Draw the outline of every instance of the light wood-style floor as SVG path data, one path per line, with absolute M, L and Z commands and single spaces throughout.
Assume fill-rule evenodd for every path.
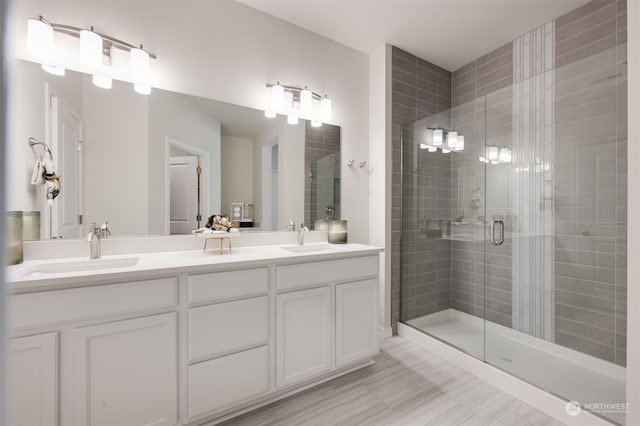
M 393 337 L 383 341 L 375 364 L 225 422 L 224 426 L 239 425 L 394 425 L 440 425 L 559 426 L 563 424 L 536 409 L 514 398 L 401 337 Z

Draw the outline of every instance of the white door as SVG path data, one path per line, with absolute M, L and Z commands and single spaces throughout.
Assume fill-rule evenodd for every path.
M 373 279 L 336 285 L 336 366 L 342 366 L 374 355 L 378 351 L 377 334 L 377 290 L 378 280 Z
M 60 195 L 54 200 L 54 206 L 51 212 L 53 220 L 52 236 L 66 239 L 82 237 L 83 191 L 83 154 L 82 121 L 81 116 L 77 113 L 61 98 L 51 94 L 50 100 L 52 123 L 52 147 L 54 162 L 57 166 L 57 174 L 60 175 L 61 185 Z
M 7 365 L 7 384 L 6 393 L 8 402 L 6 406 L 8 411 L 7 424 L 15 426 L 58 425 L 58 332 L 44 334 L 12 339 L 8 342 Z
M 186 156 L 184 157 L 171 157 L 169 166 L 170 180 L 170 234 L 187 234 L 198 227 L 197 219 L 198 213 L 198 156 Z
M 276 302 L 276 386 L 283 386 L 312 377 L 330 370 L 331 366 L 331 325 L 330 286 L 323 287 L 277 295 Z
M 173 425 L 177 423 L 177 338 L 176 313 L 163 314 L 75 329 L 72 333 L 73 347 L 73 405 L 76 425 Z

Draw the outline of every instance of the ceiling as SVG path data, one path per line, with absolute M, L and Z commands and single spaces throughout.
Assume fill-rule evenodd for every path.
M 536 27 L 588 2 L 588 0 L 239 0 L 243 3 L 330 39 L 365 53 L 384 43 L 389 43 L 448 70 L 453 71 Z

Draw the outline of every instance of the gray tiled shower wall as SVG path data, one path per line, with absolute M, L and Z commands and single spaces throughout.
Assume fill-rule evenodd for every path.
M 402 320 L 452 307 L 509 326 L 512 322 L 512 246 L 509 240 L 498 250 L 487 254 L 488 275 L 485 301 L 484 272 L 484 243 L 480 241 L 436 241 L 420 238 L 421 218 L 443 216 L 448 197 L 451 219 L 465 214 L 465 221 L 472 222 L 483 214 L 484 206 L 476 211 L 468 207 L 472 190 L 486 197 L 485 178 L 490 182 L 500 181 L 499 168 L 485 168 L 477 159 L 483 152 L 484 142 L 510 147 L 512 127 L 513 43 L 508 43 L 451 74 L 397 48 L 393 48 L 393 103 L 392 322 L 394 328 L 400 316 L 400 287 L 402 273 Z M 626 170 L 626 1 L 595 0 L 555 20 L 555 156 L 554 213 L 555 222 L 554 307 L 555 342 L 565 346 L 624 366 L 626 353 Z M 448 168 L 437 161 L 438 154 L 423 158 L 423 153 L 405 152 L 405 165 L 400 162 L 402 126 L 444 112 L 450 107 L 451 124 L 465 136 L 465 152 L 454 154 Z M 487 219 L 503 213 L 489 202 Z M 404 257 L 400 257 L 402 220 L 408 221 L 402 240 Z M 414 155 L 419 155 L 419 172 L 413 174 Z M 406 129 L 404 138 L 413 138 L 412 129 Z M 444 190 L 447 177 L 450 181 L 449 195 Z M 402 188 L 401 172 L 406 181 Z
M 392 203 L 392 277 L 392 324 L 395 331 L 400 315 L 400 285 L 403 281 L 403 319 L 424 315 L 449 307 L 450 299 L 450 244 L 441 240 L 422 238 L 416 234 L 420 212 L 425 215 L 437 214 L 433 210 L 440 208 L 440 215 L 448 216 L 449 196 L 447 167 L 425 167 L 425 174 L 421 174 L 420 179 L 427 179 L 433 185 L 425 185 L 431 193 L 421 199 L 428 204 L 418 205 L 417 180 L 401 197 L 402 189 L 401 173 L 407 173 L 413 178 L 412 167 L 401 167 L 402 130 L 405 125 L 450 109 L 451 105 L 451 73 L 404 51 L 394 47 L 392 51 L 392 115 L 393 148 Z M 401 240 L 403 213 L 409 219 Z M 404 161 L 413 164 L 412 157 L 406 155 Z M 404 251 L 401 258 L 401 243 Z M 439 161 L 432 165 L 441 165 Z

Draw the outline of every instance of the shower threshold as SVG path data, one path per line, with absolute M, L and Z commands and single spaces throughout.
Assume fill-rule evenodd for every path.
M 580 402 L 583 407 L 587 404 L 616 404 L 625 402 L 626 369 L 620 366 L 509 328 L 453 309 L 448 309 L 443 311 L 410 320 L 405 323 L 461 350 L 468 354 L 548 392 L 567 400 Z M 594 407 L 607 407 L 594 410 L 594 413 L 624 426 L 625 413 L 620 410 L 611 409 L 604 405 L 590 405 Z

